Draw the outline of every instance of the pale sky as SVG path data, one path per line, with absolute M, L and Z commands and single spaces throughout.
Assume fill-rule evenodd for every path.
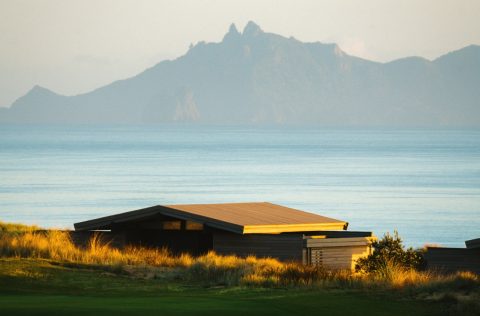
M 136 0 L 83 0 L 79 1 L 61 0 L 0 0 L 0 106 L 7 106 L 37 84 L 61 94 L 72 95 L 88 91 L 116 80 L 132 76 L 164 59 L 173 59 L 185 53 L 189 45 L 198 41 L 219 42 L 232 22 L 241 30 L 249 20 L 255 21 L 263 30 L 304 41 L 336 42 L 349 54 L 383 62 L 403 57 L 415 55 L 433 59 L 448 52 L 472 44 L 480 45 L 480 0 L 376 0 L 326 1 L 314 0 L 270 1 L 252 0 L 231 1 L 201 0 L 148 1 Z

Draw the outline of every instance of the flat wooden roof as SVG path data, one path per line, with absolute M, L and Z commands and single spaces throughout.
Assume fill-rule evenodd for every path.
M 344 230 L 349 226 L 347 222 L 287 207 L 266 202 L 255 202 L 251 203 L 194 204 L 170 205 L 160 205 L 138 210 L 99 218 L 74 224 L 75 230 L 93 230 L 110 229 L 116 224 L 138 221 L 154 217 L 158 215 L 163 215 L 184 220 L 189 220 L 201 223 L 208 226 L 241 234 L 264 233 L 302 232 L 326 230 Z

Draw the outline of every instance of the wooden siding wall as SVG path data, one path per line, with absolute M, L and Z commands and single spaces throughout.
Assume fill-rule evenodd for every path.
M 220 255 L 235 255 L 243 257 L 254 255 L 258 257 L 270 257 L 285 261 L 294 261 L 325 266 L 330 269 L 354 269 L 355 262 L 358 258 L 366 256 L 371 253 L 371 241 L 375 238 L 369 236 L 357 237 L 360 233 L 346 237 L 343 232 L 333 233 L 334 237 L 330 238 L 313 238 L 300 233 L 274 234 L 250 234 L 242 235 L 218 230 L 190 231 L 169 231 L 142 229 L 125 229 L 114 232 L 100 232 L 103 242 L 108 242 L 114 247 L 121 248 L 129 244 L 151 247 L 167 247 L 174 253 L 188 252 L 194 255 L 200 255 L 212 249 Z M 78 246 L 85 247 L 88 241 L 97 232 L 85 231 L 70 231 L 72 239 Z
M 73 243 L 78 246 L 83 248 L 86 247 L 90 239 L 95 235 L 99 235 L 103 243 L 109 243 L 111 247 L 118 248 L 123 248 L 125 245 L 125 234 L 121 232 L 117 233 L 108 232 L 108 231 L 104 232 L 84 231 L 68 231 Z
M 87 246 L 88 242 L 94 235 L 99 234 L 103 243 L 109 243 L 112 247 L 121 249 L 127 245 L 131 245 L 149 247 L 167 248 L 175 254 L 187 252 L 193 255 L 200 255 L 205 253 L 212 249 L 212 236 L 210 232 L 198 231 L 173 231 L 151 230 L 126 230 L 124 231 L 114 232 L 104 231 L 106 232 L 83 231 L 68 231 L 74 244 L 83 248 Z
M 249 255 L 254 255 L 258 257 L 269 257 L 276 258 L 283 261 L 302 261 L 303 234 L 283 234 L 271 235 L 255 234 L 241 235 L 223 232 L 215 232 L 213 235 L 213 250 L 217 253 L 223 255 L 235 255 L 245 257 Z
M 306 255 L 304 263 L 323 266 L 329 269 L 342 269 L 353 270 L 355 267 L 355 261 L 372 253 L 371 243 L 373 239 L 370 237 L 355 237 L 351 238 L 336 238 L 314 239 L 305 239 Z
M 464 271 L 470 271 L 480 273 L 480 249 L 452 248 L 428 248 L 424 256 L 428 267 L 426 268 L 445 272 Z
M 178 231 L 156 230 L 147 230 L 144 229 L 140 230 L 129 230 L 125 232 L 126 235 L 125 240 L 127 244 L 138 245 L 148 247 L 168 248 L 173 254 L 189 253 L 193 255 L 201 255 L 206 253 L 210 250 L 212 250 L 212 234 L 208 231 L 190 231 L 182 230 Z

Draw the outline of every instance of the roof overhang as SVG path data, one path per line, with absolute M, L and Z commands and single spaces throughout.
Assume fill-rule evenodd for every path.
M 147 208 L 108 216 L 82 222 L 75 223 L 74 227 L 76 231 L 80 231 L 112 229 L 116 225 L 153 218 L 159 215 L 162 215 L 182 220 L 188 220 L 202 223 L 210 227 L 228 231 L 240 234 L 243 234 L 243 226 L 217 220 L 185 212 L 160 205 Z

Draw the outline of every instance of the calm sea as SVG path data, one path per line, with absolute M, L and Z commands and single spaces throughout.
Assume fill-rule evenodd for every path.
M 350 230 L 367 230 L 379 235 L 397 229 L 407 245 L 416 246 L 433 243 L 449 246 L 464 246 L 464 240 L 480 237 L 480 130 L 418 130 L 259 128 L 164 126 L 159 127 L 25 126 L 0 126 L 0 220 L 40 225 L 44 227 L 71 227 L 74 222 L 159 204 L 268 201 L 348 221 Z

